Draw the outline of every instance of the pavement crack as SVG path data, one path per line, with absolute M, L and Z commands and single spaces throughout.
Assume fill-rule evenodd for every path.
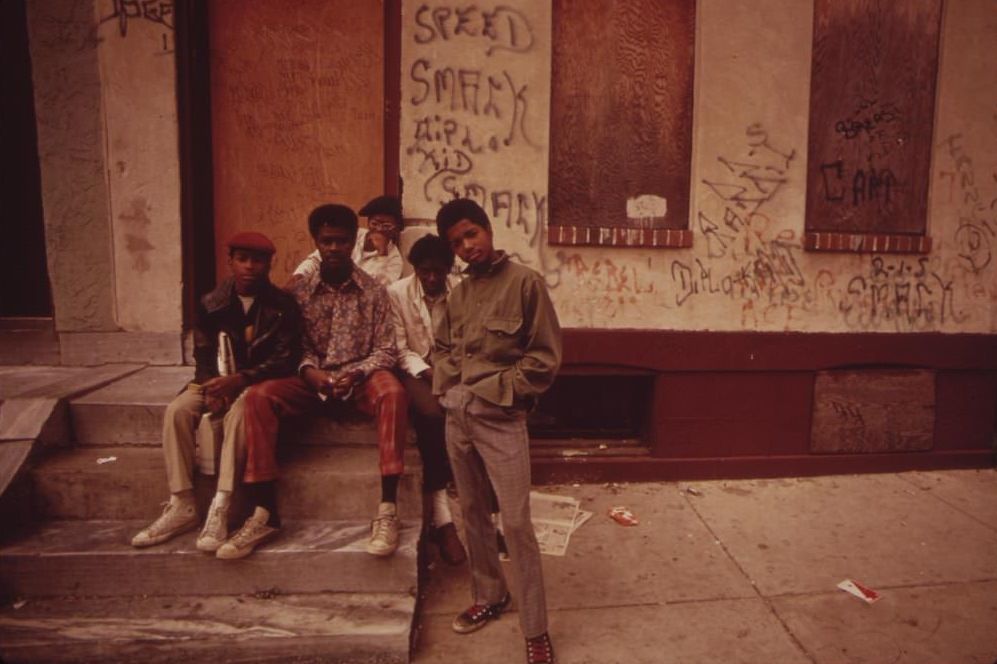
M 898 478 L 915 488 L 921 493 L 931 494 L 933 498 L 939 501 L 981 525 L 993 532 L 997 532 L 997 527 L 977 517 L 964 509 L 957 504 L 940 495 L 934 491 L 925 491 L 922 486 L 914 482 L 901 473 L 896 475 Z
M 751 577 L 699 511 L 694 503 L 684 492 L 682 496 L 693 512 L 707 530 L 729 559 L 744 577 L 748 580 L 758 599 L 762 601 L 770 613 L 778 622 L 787 636 L 800 652 L 813 664 L 817 664 L 817 660 L 807 649 L 792 631 L 789 626 L 778 613 L 770 599 L 762 594 L 756 583 Z

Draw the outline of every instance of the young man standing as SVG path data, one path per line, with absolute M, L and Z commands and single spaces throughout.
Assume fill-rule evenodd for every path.
M 556 314 L 541 275 L 510 260 L 504 251 L 494 249 L 492 229 L 485 211 L 471 199 L 457 199 L 441 207 L 436 219 L 439 235 L 447 240 L 455 254 L 467 263 L 466 277 L 450 294 L 446 313 L 435 331 L 433 391 L 446 411 L 446 440 L 464 517 L 471 569 L 473 605 L 454 619 L 453 630 L 464 634 L 481 628 L 507 608 L 511 598 L 501 569 L 488 499 L 489 479 L 497 496 L 512 564 L 516 566 L 515 589 L 529 664 L 554 663 L 554 654 L 548 631 L 540 552 L 531 521 L 529 504 L 530 460 L 526 416 L 540 395 L 551 385 L 561 361 L 561 336 Z
M 194 502 L 193 487 L 195 432 L 203 413 L 224 414 L 224 435 L 220 457 L 217 491 L 203 529 L 197 540 L 197 549 L 214 552 L 226 541 L 228 511 L 235 480 L 244 457 L 244 387 L 268 379 L 294 374 L 301 356 L 301 319 L 298 306 L 290 295 L 270 283 L 268 276 L 275 248 L 271 241 L 260 233 L 242 231 L 228 241 L 230 277 L 200 300 L 194 332 L 195 377 L 191 384 L 169 404 L 164 421 L 163 446 L 171 498 L 162 515 L 132 539 L 133 546 L 144 547 L 160 543 L 197 526 L 199 521 Z M 225 334 L 231 344 L 236 372 L 220 377 L 218 358 L 220 332 Z
M 454 257 L 446 241 L 434 235 L 426 235 L 415 242 L 407 257 L 415 272 L 389 286 L 388 293 L 391 304 L 398 353 L 399 375 L 410 400 L 410 415 L 423 464 L 423 491 L 431 503 L 431 524 L 430 539 L 437 544 L 442 559 L 452 565 L 462 564 L 467 557 L 454 526 L 445 489 L 453 477 L 446 451 L 443 412 L 432 392 L 432 369 L 430 354 L 432 348 L 434 323 L 445 315 L 447 297 L 456 280 L 451 275 Z
M 247 525 L 247 535 L 227 549 L 228 543 L 218 551 L 221 557 L 242 557 L 278 531 L 280 523 L 276 508 L 275 481 L 277 476 L 276 443 L 280 419 L 319 410 L 327 402 L 345 401 L 377 419 L 382 498 L 373 522 L 367 552 L 383 557 L 392 554 L 398 546 L 397 491 L 403 468 L 403 449 L 407 423 L 407 400 L 404 390 L 391 371 L 397 359 L 387 291 L 371 277 L 355 266 L 351 258 L 358 230 L 356 213 L 344 205 L 322 205 L 309 214 L 309 230 L 321 257 L 321 269 L 291 285 L 290 291 L 301 307 L 304 323 L 304 351 L 297 376 L 262 383 L 249 390 L 245 398 L 247 461 L 243 479 L 256 510 Z

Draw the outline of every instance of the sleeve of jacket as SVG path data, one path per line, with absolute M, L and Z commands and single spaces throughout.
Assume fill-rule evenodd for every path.
M 195 368 L 195 374 L 193 382 L 197 384 L 202 384 L 208 380 L 219 375 L 218 368 L 218 331 L 202 302 L 199 301 L 195 315 L 195 323 L 193 332 Z
M 457 382 L 461 368 L 458 362 L 454 360 L 451 327 L 451 309 L 454 305 L 455 299 L 454 295 L 455 291 L 451 291 L 445 314 L 434 324 L 433 337 L 433 348 L 431 354 L 433 369 L 433 394 L 438 396 L 442 395 Z
M 516 397 L 535 397 L 547 390 L 553 382 L 561 362 L 562 352 L 561 332 L 555 309 L 540 276 L 536 275 L 524 282 L 523 295 L 524 329 L 525 340 L 524 354 L 513 366 L 513 389 Z
M 274 378 L 286 377 L 295 374 L 302 356 L 302 338 L 303 324 L 300 310 L 294 298 L 281 292 L 277 292 L 275 299 L 279 306 L 282 316 L 275 334 L 275 344 L 272 353 L 256 365 L 240 371 L 251 384 Z
M 321 266 L 321 258 L 318 250 L 317 249 L 303 259 L 293 272 L 293 275 L 297 275 L 302 277 L 307 278 L 318 272 Z
M 398 363 L 402 370 L 415 378 L 422 372 L 430 367 L 421 356 L 409 347 L 408 340 L 408 333 L 402 311 L 403 306 L 404 291 L 396 288 L 388 288 L 388 295 L 391 308 L 391 316 L 394 329 L 398 359 Z

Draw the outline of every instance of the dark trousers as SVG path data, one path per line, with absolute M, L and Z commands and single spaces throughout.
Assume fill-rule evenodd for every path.
M 446 449 L 445 436 L 445 415 L 431 389 L 431 380 L 415 377 L 399 372 L 399 377 L 408 395 L 410 410 L 410 421 L 416 433 L 416 442 L 423 464 L 423 492 L 434 492 L 445 488 L 453 478 Z

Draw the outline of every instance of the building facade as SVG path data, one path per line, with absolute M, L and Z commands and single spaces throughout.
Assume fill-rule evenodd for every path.
M 51 285 L 53 357 L 67 365 L 118 361 L 181 364 L 191 304 L 224 268 L 223 238 L 240 228 L 266 231 L 279 247 L 273 278 L 280 283 L 311 248 L 304 219 L 313 205 L 333 201 L 358 207 L 377 193 L 401 193 L 410 238 L 428 230 L 438 204 L 456 195 L 478 199 L 493 220 L 497 244 L 545 277 L 565 329 L 566 366 L 546 418 L 550 454 L 537 456 L 536 469 L 552 477 L 702 477 L 992 464 L 997 378 L 997 76 L 989 55 L 997 38 L 997 9 L 987 0 L 905 3 L 887 9 L 868 1 L 783 0 L 609 1 L 518 0 L 492 5 L 400 0 L 275 2 L 98 0 L 28 0 L 25 24 L 31 74 L 47 271 Z M 626 440 L 626 445 L 563 442 L 576 435 L 589 441 Z

